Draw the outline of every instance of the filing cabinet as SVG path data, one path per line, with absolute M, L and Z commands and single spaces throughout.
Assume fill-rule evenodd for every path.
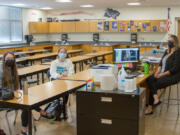
M 83 90 L 77 91 L 77 135 L 132 135 L 144 135 L 145 121 L 144 117 L 145 101 L 145 89 L 141 88 L 136 91 L 137 92 L 130 93 L 126 93 L 122 91 L 103 91 L 99 90 L 93 91 L 89 90 L 87 91 Z

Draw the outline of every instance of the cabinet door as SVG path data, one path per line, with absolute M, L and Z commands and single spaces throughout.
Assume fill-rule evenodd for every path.
M 46 22 L 44 22 L 39 25 L 41 25 L 40 28 L 41 28 L 40 33 L 48 33 L 49 31 L 49 24 Z
M 49 33 L 58 33 L 62 32 L 62 23 L 60 22 L 50 22 L 49 25 Z
M 89 22 L 87 21 L 80 21 L 75 23 L 76 25 L 76 32 L 89 32 Z
M 71 32 L 75 32 L 76 28 L 75 22 L 62 22 L 62 32 L 71 33 Z
M 90 33 L 91 32 L 103 32 L 104 30 L 104 22 L 102 21 L 93 21 L 89 22 Z
M 36 24 L 35 22 L 30 22 L 29 25 L 29 34 L 32 34 L 37 33 Z
M 30 22 L 29 25 L 29 33 L 31 34 L 35 34 L 48 33 L 49 29 L 48 24 L 47 22 Z

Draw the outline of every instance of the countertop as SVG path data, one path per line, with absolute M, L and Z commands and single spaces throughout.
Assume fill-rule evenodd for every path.
M 127 45 L 131 45 L 133 44 L 131 42 L 101 42 L 95 43 L 92 41 L 70 41 L 67 43 L 63 44 L 59 41 L 46 41 L 42 42 L 35 42 L 32 44 L 31 45 L 26 43 L 10 44 L 0 45 L 0 49 L 16 48 L 21 47 L 32 46 L 36 46 L 50 44 L 54 44 L 56 46 L 60 46 L 60 45 L 64 46 L 75 45 L 87 44 L 91 44 L 95 46 L 109 46 L 122 45 L 120 44 L 125 45 L 123 44 Z M 155 47 L 161 45 L 168 44 L 165 42 L 140 42 L 136 44 L 134 44 L 132 45 L 139 45 L 141 47 Z

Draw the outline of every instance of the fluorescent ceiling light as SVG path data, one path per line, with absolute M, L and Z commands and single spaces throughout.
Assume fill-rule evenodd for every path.
M 89 5 L 91 4 L 87 5 L 82 5 L 79 7 L 87 8 L 94 7 L 94 5 Z
M 43 7 L 45 8 L 41 8 L 39 9 L 47 10 L 51 10 L 53 8 L 47 7 Z
M 73 1 L 71 0 L 56 0 L 56 2 L 66 3 L 71 2 Z
M 25 4 L 19 3 L 15 4 L 12 4 L 12 6 L 22 7 L 26 5 Z
M 142 4 L 138 2 L 131 2 L 133 3 L 128 3 L 129 6 L 138 6 Z

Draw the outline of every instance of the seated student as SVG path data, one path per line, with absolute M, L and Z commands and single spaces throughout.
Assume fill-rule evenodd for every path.
M 13 52 L 6 52 L 3 57 L 3 61 L 4 62 L 0 63 L 0 87 L 4 88 L 8 88 L 13 90 L 17 90 L 20 89 L 19 84 L 19 80 L 17 71 L 16 62 L 15 62 L 16 60 Z M 27 117 L 28 115 L 26 111 L 23 111 L 22 114 L 22 123 L 23 127 L 22 134 L 25 135 L 27 134 L 25 134 L 27 131 L 27 123 L 28 123 L 27 121 L 28 117 Z M 44 111 L 39 108 L 37 108 L 36 111 L 38 111 L 42 114 L 41 115 L 45 116 L 47 115 L 45 111 Z
M 67 55 L 67 50 L 64 48 L 60 48 L 58 51 L 58 56 L 59 58 L 53 61 L 52 61 L 50 69 L 50 78 L 53 80 L 57 79 L 61 79 L 62 77 L 66 77 L 66 76 L 74 74 L 74 67 L 71 61 L 72 60 L 66 59 Z M 63 104 L 64 106 L 63 111 L 64 115 L 64 119 L 67 119 L 66 105 L 68 100 L 68 96 L 70 95 L 66 94 L 68 95 L 63 96 Z
M 177 83 L 180 81 L 180 53 L 179 44 L 177 36 L 171 34 L 168 40 L 168 49 L 165 53 L 159 65 L 157 72 L 150 77 L 148 78 L 147 82 L 150 90 L 149 103 L 145 113 L 147 115 L 153 114 L 153 107 L 155 107 L 161 103 L 157 94 L 157 90 Z

